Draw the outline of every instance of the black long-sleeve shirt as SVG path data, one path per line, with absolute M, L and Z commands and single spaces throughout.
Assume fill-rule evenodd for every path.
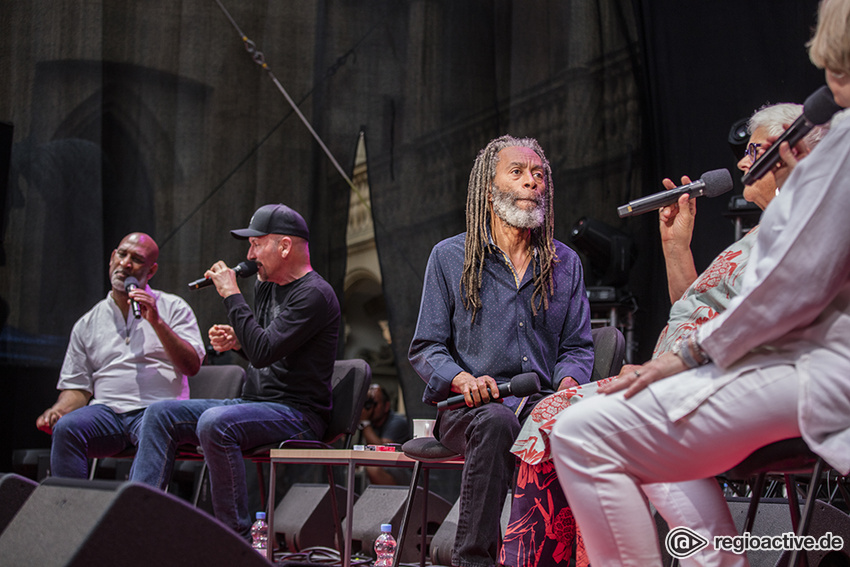
M 242 347 L 242 353 L 250 363 L 241 399 L 253 401 L 274 401 L 312 412 L 326 424 L 329 419 L 332 401 L 331 380 L 336 353 L 340 319 L 340 307 L 333 289 L 318 273 L 311 271 L 299 279 L 286 285 L 280 285 L 270 282 L 258 282 L 255 286 L 255 310 L 252 311 L 241 294 L 232 295 L 224 300 L 229 320 Z

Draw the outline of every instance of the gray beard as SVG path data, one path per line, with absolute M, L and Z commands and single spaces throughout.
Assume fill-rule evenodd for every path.
M 532 209 L 526 210 L 516 206 L 515 202 L 519 196 L 515 193 L 510 191 L 503 191 L 492 184 L 491 189 L 492 201 L 495 214 L 504 222 L 512 227 L 526 229 L 535 229 L 543 225 L 545 214 L 545 196 L 540 197 L 536 206 Z

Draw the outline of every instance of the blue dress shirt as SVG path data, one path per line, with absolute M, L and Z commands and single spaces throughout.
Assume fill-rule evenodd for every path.
M 554 266 L 554 294 L 550 297 L 548 311 L 541 305 L 536 316 L 532 313 L 531 299 L 533 292 L 532 270 L 527 270 L 519 284 L 513 266 L 498 247 L 491 245 L 485 257 L 480 294 L 482 305 L 472 323 L 472 310 L 464 308 L 460 283 L 464 259 L 465 232 L 438 243 L 432 251 L 427 265 L 417 326 L 409 351 L 409 361 L 427 384 L 423 397 L 424 403 L 435 404 L 451 395 L 451 381 L 463 370 L 477 377 L 489 375 L 501 385 L 520 373 L 536 371 L 541 380 L 541 393 L 555 392 L 564 377 L 570 376 L 581 384 L 589 381 L 594 360 L 590 327 L 590 310 L 583 281 L 583 270 L 577 254 L 563 243 L 555 241 L 557 260 Z

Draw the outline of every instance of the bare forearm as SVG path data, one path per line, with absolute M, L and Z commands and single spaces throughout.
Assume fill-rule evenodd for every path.
M 197 353 L 192 345 L 175 333 L 171 327 L 160 319 L 153 327 L 168 355 L 179 371 L 188 376 L 193 376 L 200 370 L 201 362 Z
M 54 409 L 64 414 L 66 414 L 88 404 L 91 397 L 90 393 L 84 390 L 62 390 L 56 402 L 52 407 Z
M 52 429 L 56 422 L 63 416 L 75 410 L 88 404 L 92 394 L 84 390 L 62 390 L 56 402 L 38 417 L 36 423 L 37 428 L 48 433 L 52 433 Z
M 668 284 L 668 288 L 671 304 L 680 299 L 689 286 L 695 281 L 698 275 L 695 267 L 692 253 L 690 247 L 686 245 L 671 243 L 663 243 L 663 248 Z

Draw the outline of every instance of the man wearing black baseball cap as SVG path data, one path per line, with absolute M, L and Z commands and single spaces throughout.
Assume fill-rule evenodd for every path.
M 309 229 L 300 214 L 283 204 L 271 204 L 258 208 L 247 228 L 230 231 L 234 237 L 249 240 L 248 259 L 257 263 L 258 271 L 253 312 L 240 292 L 234 271 L 219 260 L 204 274 L 214 282 L 228 312 L 229 325 L 214 325 L 209 331 L 210 342 L 217 352 L 234 350 L 250 362 L 241 398 L 233 400 L 188 400 L 175 403 L 154 404 L 148 409 L 130 479 L 165 488 L 169 484 L 176 446 L 186 443 L 201 444 L 210 474 L 212 503 L 216 517 L 248 540 L 252 519 L 249 514 L 242 450 L 291 438 L 320 439 L 325 432 L 331 409 L 331 376 L 336 353 L 340 315 L 339 303 L 331 286 L 311 268 L 308 243 Z

